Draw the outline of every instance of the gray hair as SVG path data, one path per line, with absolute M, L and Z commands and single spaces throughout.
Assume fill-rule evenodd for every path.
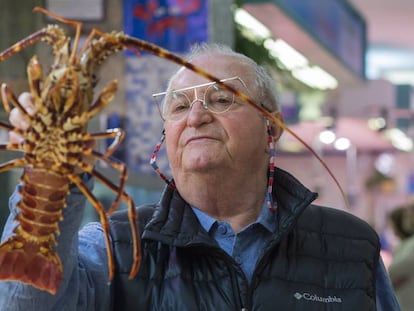
M 279 110 L 275 81 L 267 70 L 262 66 L 256 63 L 255 61 L 243 54 L 236 52 L 226 45 L 215 43 L 200 43 L 192 46 L 189 53 L 185 56 L 189 63 L 193 59 L 199 56 L 211 54 L 219 54 L 229 56 L 240 59 L 241 62 L 253 69 L 252 71 L 255 75 L 255 84 L 254 88 L 257 96 L 256 101 L 266 109 L 270 110 L 271 112 Z M 175 76 L 175 74 L 170 78 L 169 87 Z

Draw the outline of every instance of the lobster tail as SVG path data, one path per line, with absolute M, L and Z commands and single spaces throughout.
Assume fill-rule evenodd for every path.
M 55 294 L 62 280 L 63 270 L 62 264 L 55 248 L 57 243 L 56 237 L 59 233 L 59 222 L 63 217 L 62 212 L 66 204 L 65 197 L 68 191 L 67 179 L 43 168 L 30 168 L 26 167 L 22 179 L 23 183 L 20 193 L 22 197 L 17 205 L 18 213 L 16 219 L 19 225 L 13 230 L 13 236 L 0 245 L 0 281 L 19 281 L 23 283 L 30 284 L 39 289 Z
M 18 281 L 23 283 L 30 284 L 38 289 L 47 291 L 52 294 L 56 293 L 62 280 L 62 275 L 63 271 L 61 262 L 56 252 L 44 243 L 38 243 L 24 239 L 18 236 L 14 236 L 3 243 L 0 247 L 0 279 L 6 281 Z

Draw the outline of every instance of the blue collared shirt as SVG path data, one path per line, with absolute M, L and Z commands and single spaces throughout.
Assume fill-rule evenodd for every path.
M 244 272 L 250 283 L 257 260 L 262 256 L 262 253 L 276 231 L 277 228 L 276 213 L 271 212 L 264 203 L 261 213 L 256 221 L 242 229 L 239 233 L 235 234 L 229 223 L 216 220 L 197 208 L 193 207 L 193 210 L 203 228 L 208 232 L 210 236 L 216 240 L 220 247 L 236 261 Z M 388 274 L 381 258 L 377 269 L 376 287 L 377 311 L 398 311 L 400 308 L 395 296 Z

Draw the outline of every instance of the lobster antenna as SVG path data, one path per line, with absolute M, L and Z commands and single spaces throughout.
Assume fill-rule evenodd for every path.
M 310 146 L 292 130 L 281 120 L 277 118 L 268 111 L 262 107 L 256 104 L 250 97 L 228 85 L 220 81 L 216 81 L 221 84 L 226 88 L 227 88 L 234 93 L 243 100 L 247 102 L 254 108 L 258 110 L 265 116 L 270 119 L 273 123 L 285 130 L 302 144 L 320 163 L 324 167 L 335 183 L 339 190 L 347 208 L 350 209 L 350 203 L 346 194 L 341 185 L 331 170 L 325 162 L 315 150 Z
M 52 12 L 41 7 L 34 7 L 33 11 L 42 13 L 51 17 L 62 23 L 71 25 L 75 26 L 76 30 L 72 51 L 70 56 L 70 60 L 69 60 L 71 64 L 74 64 L 77 50 L 78 50 L 78 46 L 79 44 L 82 26 L 82 23 L 64 18 Z

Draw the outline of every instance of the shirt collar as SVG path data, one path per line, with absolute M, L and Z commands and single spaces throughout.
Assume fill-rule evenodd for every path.
M 277 213 L 269 210 L 265 201 L 263 205 L 261 212 L 258 217 L 254 224 L 260 224 L 271 233 L 276 232 L 277 226 Z M 196 207 L 192 206 L 192 208 L 199 221 L 201 225 L 207 232 L 211 232 L 210 231 L 213 226 L 217 221 L 216 219 L 210 216 Z
M 193 206 L 192 207 L 192 208 L 199 221 L 201 225 L 206 231 L 206 232 L 210 232 L 211 229 L 216 222 L 217 220 L 207 214 L 199 209 Z

